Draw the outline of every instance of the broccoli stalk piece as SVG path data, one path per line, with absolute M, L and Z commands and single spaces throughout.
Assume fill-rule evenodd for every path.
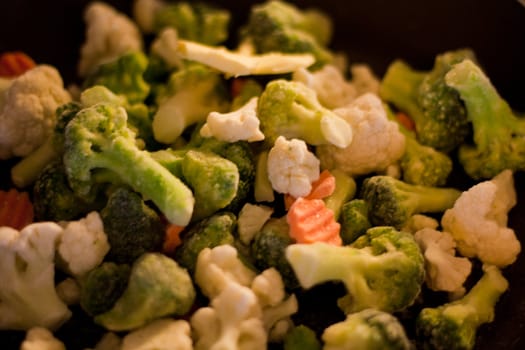
M 369 219 L 373 226 L 384 225 L 393 226 L 400 229 L 406 221 L 414 214 L 429 213 L 440 213 L 452 207 L 454 203 L 462 192 L 454 188 L 444 187 L 438 187 L 410 184 L 398 179 L 384 175 L 377 175 L 364 179 L 361 191 L 361 198 L 365 200 L 368 205 Z
M 406 63 L 400 60 L 396 60 L 389 66 L 380 86 L 380 96 L 386 101 L 408 114 L 415 124 L 417 140 L 422 144 L 432 147 L 440 151 L 447 152 L 451 151 L 463 142 L 470 131 L 469 125 L 466 115 L 465 108 L 457 92 L 446 85 L 444 77 L 454 64 L 468 58 L 474 58 L 472 51 L 465 49 L 463 50 L 449 51 L 436 56 L 433 68 L 429 71 L 417 71 Z
M 378 310 L 369 308 L 349 315 L 342 321 L 334 324 L 325 329 L 322 336 L 325 345 L 324 350 L 333 350 L 351 348 L 373 350 L 375 349 L 380 350 L 388 349 L 393 350 L 411 350 L 413 347 L 400 321 L 393 314 Z
M 470 291 L 460 299 L 432 308 L 423 308 L 416 319 L 416 340 L 425 349 L 445 349 L 449 350 L 462 349 L 466 350 L 473 349 L 478 328 L 483 324 L 493 322 L 496 304 L 500 296 L 508 289 L 508 282 L 497 267 L 492 265 L 484 265 L 482 276 Z
M 101 103 L 81 110 L 68 124 L 65 133 L 65 145 L 64 162 L 69 182 L 73 191 L 82 197 L 89 195 L 93 182 L 92 173 L 98 169 L 108 170 L 116 174 L 117 180 L 129 185 L 146 199 L 151 200 L 157 206 L 170 222 L 182 226 L 188 225 L 193 211 L 194 200 L 192 192 L 181 180 L 174 176 L 165 168 L 153 159 L 149 152 L 138 149 L 135 140 L 135 135 L 127 125 L 127 115 L 124 108 L 109 104 Z
M 315 91 L 301 83 L 282 79 L 277 79 L 268 83 L 259 98 L 257 111 L 260 122 L 260 127 L 265 136 L 265 140 L 272 145 L 279 136 L 283 136 L 288 139 L 299 138 L 312 145 L 332 144 L 338 147 L 344 148 L 348 146 L 352 139 L 352 128 L 343 118 L 321 105 L 317 98 Z
M 517 116 L 508 104 L 500 95 L 480 67 L 470 60 L 466 60 L 452 67 L 445 78 L 447 85 L 456 90 L 466 105 L 468 120 L 472 123 L 473 133 L 473 144 L 465 144 L 460 147 L 458 157 L 467 174 L 474 179 L 491 179 L 505 169 L 510 169 L 516 171 L 525 170 L 525 119 Z
M 286 335 L 283 341 L 283 350 L 321 350 L 322 346 L 316 334 L 313 330 L 308 327 L 304 325 L 298 325 L 291 329 Z
M 302 287 L 307 289 L 319 284 L 330 281 L 339 281 L 344 283 L 348 293 L 337 301 L 339 306 L 347 315 L 367 308 L 374 308 L 388 312 L 400 311 L 413 304 L 420 292 L 424 279 L 424 259 L 418 246 L 412 235 L 389 226 L 378 226 L 371 228 L 351 245 L 343 246 L 336 246 L 319 242 L 311 244 L 293 244 L 287 247 L 285 254 L 295 273 Z

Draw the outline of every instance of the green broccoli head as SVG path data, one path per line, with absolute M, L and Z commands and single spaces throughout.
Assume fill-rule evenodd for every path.
M 412 305 L 421 290 L 425 275 L 424 260 L 418 245 L 411 234 L 397 230 L 389 226 L 378 226 L 371 228 L 351 245 L 345 246 L 336 246 L 324 243 L 302 244 L 292 244 L 286 248 L 286 256 L 303 288 L 310 288 L 315 285 L 330 281 L 343 281 L 348 293 L 337 301 L 339 306 L 347 315 L 367 308 L 374 308 L 388 312 L 401 311 Z
M 166 144 L 172 144 L 190 126 L 206 120 L 208 114 L 213 111 L 226 112 L 229 108 L 229 93 L 223 77 L 220 73 L 199 63 L 190 63 L 171 74 L 165 89 L 159 91 L 156 97 L 158 108 L 153 118 L 153 131 L 155 139 L 159 142 Z
M 110 310 L 123 293 L 127 285 L 131 269 L 128 264 L 117 264 L 113 262 L 103 262 L 103 263 L 87 273 L 82 279 L 80 286 L 80 306 L 89 316 L 94 316 Z
M 233 213 L 227 212 L 221 212 L 206 218 L 192 225 L 181 235 L 182 243 L 175 251 L 174 259 L 183 267 L 187 268 L 192 276 L 194 275 L 197 260 L 199 253 L 205 248 L 211 248 L 225 244 L 233 244 L 235 240 L 234 233 L 236 231 L 237 219 Z
M 417 71 L 402 60 L 397 60 L 390 64 L 381 82 L 380 91 L 380 96 L 400 110 L 407 113 L 414 122 L 417 140 L 423 144 L 444 152 L 449 152 L 462 143 L 468 135 L 470 131 L 469 123 L 466 117 L 465 108 L 463 103 L 456 92 L 445 84 L 445 75 L 454 64 L 468 58 L 473 57 L 472 51 L 467 49 L 451 51 L 436 56 L 433 68 L 428 71 Z
M 377 175 L 365 179 L 362 185 L 360 197 L 367 202 L 370 222 L 375 226 L 382 225 L 393 226 L 399 228 L 414 214 L 427 213 L 440 213 L 453 206 L 454 203 L 461 193 L 461 191 L 454 188 L 418 185 L 410 184 L 404 181 L 385 175 Z
M 111 191 L 106 206 L 100 211 L 101 218 L 104 224 L 104 231 L 108 238 L 110 249 L 106 257 L 107 260 L 122 264 L 126 263 L 130 264 L 140 256 L 145 253 L 151 251 L 160 251 L 165 238 L 164 225 L 159 215 L 143 201 L 142 197 L 138 194 L 126 187 L 119 187 Z
M 316 59 L 316 64 L 320 66 L 333 60 L 332 54 L 327 47 L 332 35 L 332 22 L 328 16 L 316 9 L 302 10 L 292 4 L 281 1 L 267 1 L 252 7 L 247 23 L 241 30 L 241 37 L 251 40 L 257 52 L 264 53 L 277 51 L 291 53 L 312 53 Z
M 525 119 L 518 117 L 507 103 L 499 94 L 489 79 L 479 66 L 471 60 L 465 60 L 452 67 L 445 77 L 446 84 L 458 92 L 466 107 L 468 120 L 472 123 L 473 133 L 473 144 L 465 144 L 460 147 L 458 157 L 467 174 L 474 179 L 490 179 L 507 168 L 516 171 L 525 170 Z
M 257 111 L 260 122 L 260 127 L 265 136 L 265 141 L 272 145 L 279 135 L 288 139 L 299 138 L 312 145 L 332 144 L 343 148 L 349 145 L 352 139 L 352 128 L 345 120 L 330 110 L 322 106 L 318 100 L 315 91 L 300 82 L 290 81 L 283 79 L 277 79 L 268 83 L 258 101 Z
M 184 226 L 190 221 L 193 210 L 194 200 L 192 192 L 181 180 L 174 176 L 165 168 L 153 159 L 147 151 L 140 150 L 137 146 L 134 132 L 127 126 L 127 114 L 124 108 L 108 103 L 101 103 L 83 109 L 68 123 L 65 133 L 65 145 L 64 162 L 69 183 L 74 192 L 81 197 L 89 195 L 94 181 L 92 175 L 99 169 L 109 171 L 114 174 L 113 181 L 127 184 L 134 190 L 153 202 L 162 212 L 170 222 Z
M 155 12 L 153 21 L 154 31 L 158 32 L 167 27 L 175 28 L 179 37 L 185 39 L 198 42 L 209 45 L 216 45 L 225 41 L 228 37 L 228 33 L 231 15 L 228 10 L 211 5 L 204 2 L 184 2 L 168 3 Z
M 495 307 L 500 296 L 508 289 L 508 283 L 498 268 L 494 266 L 485 265 L 483 275 L 469 292 L 458 300 L 435 307 L 423 308 L 416 319 L 416 342 L 426 349 L 473 349 L 478 328 L 483 324 L 492 322 L 494 318 Z
M 339 219 L 341 226 L 340 234 L 344 244 L 350 244 L 363 234 L 372 226 L 368 217 L 368 205 L 366 201 L 362 199 L 356 198 L 345 203 L 342 207 Z
M 116 94 L 124 96 L 130 104 L 142 102 L 146 99 L 150 91 L 150 85 L 144 80 L 144 74 L 148 66 L 148 59 L 146 55 L 139 51 L 134 51 L 123 55 L 113 61 L 100 65 L 97 70 L 88 76 L 84 82 L 84 89 L 96 85 L 101 85 L 105 86 Z
M 304 325 L 299 325 L 293 327 L 285 336 L 283 343 L 283 350 L 321 350 L 322 346 L 314 330 Z
M 375 309 L 370 308 L 348 315 L 345 320 L 334 324 L 326 328 L 323 333 L 322 338 L 326 347 L 330 349 L 339 349 L 350 348 L 376 350 L 382 350 L 386 349 L 395 350 L 409 350 L 414 348 L 408 337 L 400 321 L 393 315 L 389 313 Z

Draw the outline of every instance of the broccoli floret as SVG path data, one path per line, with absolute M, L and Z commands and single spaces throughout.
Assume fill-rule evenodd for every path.
M 414 122 L 418 142 L 444 152 L 449 152 L 462 143 L 469 134 L 470 130 L 464 106 L 457 92 L 446 85 L 444 77 L 454 64 L 468 58 L 474 58 L 472 50 L 464 49 L 463 50 L 449 51 L 436 56 L 433 68 L 429 71 L 417 71 L 406 63 L 400 60 L 394 61 L 387 69 L 380 86 L 380 96 L 386 101 L 392 104 L 399 109 L 407 113 Z
M 147 252 L 160 250 L 162 246 L 165 236 L 164 225 L 159 215 L 143 201 L 142 197 L 138 194 L 126 187 L 118 187 L 112 191 L 105 206 L 100 213 L 104 226 L 104 231 L 108 238 L 110 249 L 105 259 L 111 261 L 121 264 L 126 263 L 130 264 L 141 255 Z
M 98 210 L 102 208 L 105 202 L 105 198 L 101 190 L 99 198 L 94 201 L 87 201 L 77 196 L 69 186 L 66 172 L 62 161 L 54 161 L 46 166 L 42 171 L 36 180 L 33 187 L 33 204 L 35 219 L 37 221 L 71 221 L 79 218 L 94 210 Z
M 115 303 L 120 297 L 127 286 L 131 269 L 129 264 L 122 264 L 119 265 L 113 262 L 103 262 L 103 263 L 87 273 L 82 279 L 80 293 L 80 306 L 89 316 L 94 316 L 105 312 L 111 309 Z
M 368 217 L 368 205 L 365 200 L 356 198 L 347 202 L 343 205 L 339 219 L 341 226 L 340 234 L 344 245 L 350 244 L 365 233 L 372 225 Z
M 229 108 L 229 94 L 224 79 L 220 73 L 198 63 L 191 63 L 172 73 L 164 90 L 159 91 L 156 97 L 158 108 L 153 118 L 153 131 L 155 139 L 159 142 L 169 144 L 175 141 L 187 127 L 206 120 L 207 114 L 213 111 L 226 112 Z
M 187 270 L 178 265 L 174 260 L 160 253 L 149 252 L 142 255 L 132 265 L 127 287 L 111 309 L 94 317 L 94 321 L 111 331 L 120 331 L 136 329 L 154 320 L 167 316 L 181 316 L 187 313 L 194 303 L 196 296 L 196 290 Z
M 317 9 L 308 9 L 302 10 L 292 4 L 281 1 L 272 0 L 253 6 L 250 12 L 247 24 L 241 30 L 241 37 L 246 40 L 250 40 L 258 53 L 276 52 L 297 53 L 310 53 L 315 55 L 317 67 L 332 61 L 333 55 L 327 47 L 332 35 L 332 23 L 329 17 Z
M 424 349 L 445 349 L 449 350 L 462 349 L 466 350 L 474 348 L 477 330 L 483 324 L 493 322 L 496 304 L 500 296 L 508 289 L 508 282 L 497 267 L 490 265 L 483 265 L 483 275 L 469 292 L 460 299 L 435 307 L 423 308 L 416 319 L 416 341 Z
M 69 182 L 73 191 L 82 197 L 89 194 L 92 184 L 92 173 L 98 169 L 104 169 L 115 173 L 117 180 L 129 185 L 136 191 L 155 204 L 171 223 L 184 226 L 190 221 L 193 210 L 194 199 L 191 191 L 181 180 L 174 176 L 165 168 L 153 159 L 149 153 L 138 148 L 135 141 L 135 135 L 127 125 L 127 115 L 124 108 L 105 103 L 101 103 L 81 110 L 67 125 L 65 135 L 65 145 L 64 162 Z
M 325 329 L 322 336 L 325 345 L 324 349 L 329 350 L 347 349 L 349 348 L 373 350 L 412 350 L 413 346 L 408 337 L 400 321 L 392 314 L 382 311 L 370 308 L 348 315 L 345 320 L 334 324 Z
M 183 267 L 187 268 L 192 276 L 194 275 L 198 255 L 203 248 L 212 248 L 220 245 L 227 244 L 233 245 L 235 240 L 234 233 L 236 231 L 237 219 L 233 213 L 227 212 L 217 213 L 194 224 L 181 234 L 182 244 L 175 250 L 174 259 Z
M 322 348 L 321 343 L 317 337 L 316 333 L 311 329 L 304 325 L 299 325 L 292 328 L 286 335 L 283 342 L 283 350 L 321 350 Z
M 288 139 L 299 138 L 312 145 L 331 144 L 343 148 L 350 144 L 352 137 L 352 130 L 350 126 L 344 119 L 320 104 L 314 91 L 302 83 L 281 79 L 277 79 L 268 83 L 259 98 L 257 111 L 260 122 L 260 127 L 265 136 L 265 141 L 272 146 L 278 136 L 283 136 Z
M 135 51 L 123 55 L 113 61 L 100 65 L 96 71 L 87 76 L 83 84 L 84 89 L 96 85 L 101 85 L 106 87 L 110 90 L 119 95 L 125 96 L 128 102 L 132 104 L 143 102 L 150 92 L 150 85 L 144 79 L 144 74 L 148 65 L 148 59 L 146 55 L 139 51 Z
M 202 2 L 178 2 L 164 5 L 154 15 L 153 31 L 158 32 L 167 27 L 172 27 L 176 29 L 178 34 L 181 38 L 198 42 L 210 45 L 216 45 L 225 41 L 228 37 L 228 33 L 231 15 L 228 10 Z
M 325 206 L 333 211 L 334 215 L 334 218 L 339 219 L 345 203 L 352 199 L 356 195 L 357 185 L 355 179 L 338 168 L 330 170 L 331 175 L 335 177 L 335 189 L 333 193 L 327 197 L 324 198 Z
M 377 175 L 365 179 L 362 185 L 360 197 L 367 202 L 370 222 L 375 226 L 382 225 L 393 226 L 400 229 L 406 221 L 414 214 L 429 213 L 440 213 L 453 206 L 454 202 L 460 195 L 462 191 L 449 187 L 438 187 L 418 185 L 414 185 L 392 177 L 384 175 Z
M 468 120 L 472 123 L 473 133 L 473 144 L 463 144 L 459 150 L 458 157 L 467 174 L 474 179 L 491 179 L 505 169 L 510 169 L 516 171 L 525 170 L 525 118 L 518 117 L 507 103 L 499 94 L 489 79 L 479 66 L 471 60 L 466 60 L 453 66 L 445 78 L 446 84 L 457 91 L 466 106 Z
M 272 267 L 278 270 L 287 289 L 291 290 L 299 288 L 299 283 L 292 268 L 285 255 L 286 248 L 296 242 L 289 236 L 289 228 L 285 217 L 280 218 L 270 218 L 261 229 L 253 238 L 250 245 L 250 254 L 256 267 L 262 271 Z
M 11 177 L 14 184 L 21 188 L 32 185 L 46 165 L 62 156 L 64 145 L 64 132 L 67 124 L 76 114 L 81 108 L 80 104 L 76 102 L 69 102 L 58 107 L 55 112 L 57 120 L 51 136 L 38 148 L 33 152 L 13 166 L 11 170 Z
M 348 293 L 344 296 L 338 299 L 338 305 L 347 314 L 369 308 L 374 308 L 388 312 L 401 311 L 412 305 L 421 290 L 425 275 L 424 264 L 424 258 L 412 234 L 397 230 L 389 226 L 378 226 L 371 228 L 351 245 L 343 246 L 337 246 L 319 242 L 310 244 L 292 244 L 286 248 L 286 257 L 291 265 L 302 287 L 308 289 L 315 285 L 330 281 L 339 281 L 344 283 Z

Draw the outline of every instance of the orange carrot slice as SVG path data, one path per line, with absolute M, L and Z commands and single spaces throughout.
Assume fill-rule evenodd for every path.
M 0 77 L 13 78 L 18 76 L 31 69 L 37 65 L 29 56 L 22 52 L 18 51 L 12 52 L 6 52 L 0 56 Z
M 8 191 L 0 191 L 0 226 L 8 226 L 18 230 L 20 230 L 27 225 L 33 222 L 34 216 L 33 206 L 31 201 L 27 192 L 19 192 L 15 189 L 11 189 Z
M 242 78 L 234 78 L 232 80 L 230 88 L 231 96 L 234 97 L 238 96 L 246 82 L 246 79 Z
M 184 228 L 185 227 L 173 224 L 169 224 L 166 228 L 166 232 L 165 239 L 162 250 L 166 254 L 172 254 L 178 246 L 182 245 L 182 241 L 180 235 Z
M 402 112 L 398 112 L 397 114 L 396 112 L 396 118 L 400 124 L 404 126 L 407 130 L 411 131 L 415 131 L 415 124 L 413 120 L 406 114 Z
M 329 170 L 323 170 L 318 179 L 312 183 L 312 188 L 309 194 L 303 198 L 310 199 L 322 199 L 327 197 L 331 195 L 335 190 L 336 184 L 335 177 L 331 174 Z M 284 200 L 285 208 L 289 209 L 294 202 L 295 202 L 296 198 L 288 194 L 284 194 Z
M 340 246 L 342 242 L 340 235 L 340 225 L 335 219 L 333 211 L 327 207 L 322 199 L 315 199 L 297 198 L 288 211 L 286 216 L 289 227 L 290 236 L 298 243 L 306 243 L 323 242 Z

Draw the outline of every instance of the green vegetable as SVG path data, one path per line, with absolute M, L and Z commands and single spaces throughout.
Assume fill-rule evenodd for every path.
M 314 331 L 306 326 L 302 325 L 299 325 L 292 328 L 286 335 L 283 342 L 283 350 L 321 350 L 322 348 L 321 343 L 317 337 Z
M 429 71 L 417 71 L 401 60 L 397 60 L 390 64 L 381 82 L 380 95 L 385 101 L 390 103 L 400 110 L 406 112 L 415 124 L 417 139 L 420 143 L 444 152 L 449 152 L 463 142 L 468 135 L 470 130 L 464 107 L 458 93 L 446 85 L 444 77 L 454 64 L 468 58 L 474 58 L 473 52 L 467 49 L 448 51 L 436 56 L 433 68 Z
M 291 265 L 302 287 L 308 289 L 315 285 L 330 281 L 342 281 L 346 287 L 348 294 L 338 299 L 338 305 L 347 314 L 369 308 L 374 308 L 388 312 L 401 311 L 412 305 L 421 290 L 424 279 L 424 259 L 419 248 L 412 235 L 388 226 L 379 226 L 371 228 L 351 245 L 347 246 L 337 246 L 319 242 L 311 244 L 292 244 L 286 248 L 286 257 Z
M 366 201 L 368 205 L 370 223 L 375 226 L 382 225 L 394 226 L 400 228 L 412 215 L 424 213 L 440 213 L 453 206 L 454 203 L 462 191 L 452 188 L 436 187 L 410 184 L 398 179 L 384 175 L 377 175 L 364 179 L 360 197 Z
M 250 40 L 258 53 L 276 52 L 295 53 L 310 53 L 315 55 L 317 67 L 332 61 L 333 55 L 327 47 L 332 35 L 332 23 L 330 18 L 318 10 L 314 9 L 307 9 L 303 10 L 290 3 L 271 0 L 253 6 L 250 12 L 247 23 L 241 30 L 242 38 Z
M 296 242 L 289 236 L 289 228 L 285 217 L 280 218 L 270 218 L 261 229 L 260 231 L 256 233 L 250 245 L 250 255 L 254 262 L 254 265 L 261 271 L 272 267 L 278 270 L 287 289 L 291 290 L 299 287 L 299 284 L 291 265 L 286 258 L 285 253 L 287 247 Z
M 259 99 L 257 111 L 260 122 L 260 127 L 265 136 L 265 141 L 272 146 L 278 136 L 283 136 L 288 139 L 299 138 L 312 145 L 333 144 L 339 147 L 346 147 L 351 142 L 352 130 L 349 124 L 341 117 L 321 105 L 317 98 L 315 91 L 301 83 L 282 79 L 269 81 Z
M 201 250 L 205 248 L 211 248 L 225 244 L 233 244 L 235 240 L 234 233 L 236 230 L 236 216 L 228 211 L 215 214 L 196 223 L 181 235 L 182 240 L 182 244 L 176 249 L 174 259 L 182 266 L 188 269 L 193 276 L 198 256 Z
M 341 226 L 340 233 L 343 244 L 350 244 L 356 240 L 359 237 L 366 233 L 367 230 L 373 226 L 367 216 L 369 212 L 367 203 L 365 200 L 356 198 L 347 202 L 343 205 L 339 219 Z
M 113 92 L 118 95 L 124 96 L 130 104 L 144 102 L 150 91 L 150 85 L 144 79 L 144 74 L 148 65 L 148 59 L 146 55 L 139 51 L 134 51 L 123 55 L 113 61 L 99 65 L 96 71 L 87 76 L 83 84 L 84 89 L 97 85 L 101 85 L 106 87 Z
M 472 123 L 473 133 L 473 144 L 463 144 L 459 150 L 459 160 L 468 175 L 475 179 L 491 179 L 506 168 L 515 171 L 525 170 L 525 120 L 514 113 L 509 105 L 498 93 L 493 85 L 480 67 L 471 60 L 466 60 L 452 67 L 445 78 L 446 84 L 457 91 L 467 107 L 467 118 Z
M 244 106 L 251 98 L 260 96 L 263 90 L 263 85 L 256 80 L 252 78 L 246 78 L 241 81 L 241 87 L 236 96 L 234 96 L 230 110 L 234 111 Z
M 187 271 L 170 258 L 160 253 L 145 253 L 134 262 L 132 266 L 127 287 L 110 310 L 94 317 L 94 321 L 111 331 L 120 331 L 136 329 L 156 319 L 171 315 L 178 316 L 186 314 L 192 306 L 196 297 L 195 287 Z
M 374 309 L 364 309 L 364 310 L 348 315 L 345 320 L 334 324 L 325 329 L 322 336 L 324 343 L 324 350 L 352 349 L 361 350 L 411 350 L 413 347 L 400 321 L 393 315 L 389 313 Z
M 435 307 L 429 307 L 422 309 L 416 320 L 416 334 L 418 345 L 425 349 L 444 349 L 451 350 L 460 349 L 465 350 L 474 348 L 477 330 L 483 324 L 492 322 L 494 318 L 495 306 L 500 296 L 508 289 L 508 282 L 497 267 L 490 265 L 485 265 L 483 275 L 469 292 L 458 300 Z
M 350 176 L 344 172 L 339 169 L 333 169 L 329 171 L 335 179 L 335 191 L 329 196 L 323 199 L 327 208 L 331 209 L 334 213 L 334 217 L 337 219 L 339 218 L 343 209 L 343 205 L 355 196 L 357 188 L 357 184 L 353 177 Z
M 190 221 L 193 210 L 194 198 L 190 190 L 181 180 L 174 176 L 165 168 L 153 159 L 147 151 L 142 151 L 136 146 L 135 135 L 127 125 L 127 114 L 123 108 L 108 103 L 100 103 L 80 111 L 67 125 L 65 135 L 65 147 L 64 162 L 69 182 L 74 192 L 81 196 L 88 196 L 93 182 L 91 173 L 99 169 L 106 169 L 115 173 L 118 180 L 129 185 L 146 199 L 151 199 L 171 223 L 184 226 Z
M 129 265 L 125 264 L 118 265 L 112 262 L 103 262 L 102 264 L 87 273 L 82 279 L 80 293 L 80 305 L 83 310 L 91 316 L 95 316 L 111 309 L 115 303 L 121 296 L 127 286 L 131 269 Z
M 160 251 L 165 238 L 164 224 L 158 214 L 144 202 L 141 196 L 126 187 L 118 187 L 111 192 L 106 205 L 100 212 L 101 218 L 104 224 L 104 231 L 107 235 L 110 246 L 106 259 L 120 264 L 125 263 L 131 264 L 135 260 L 144 253 L 154 251 Z

